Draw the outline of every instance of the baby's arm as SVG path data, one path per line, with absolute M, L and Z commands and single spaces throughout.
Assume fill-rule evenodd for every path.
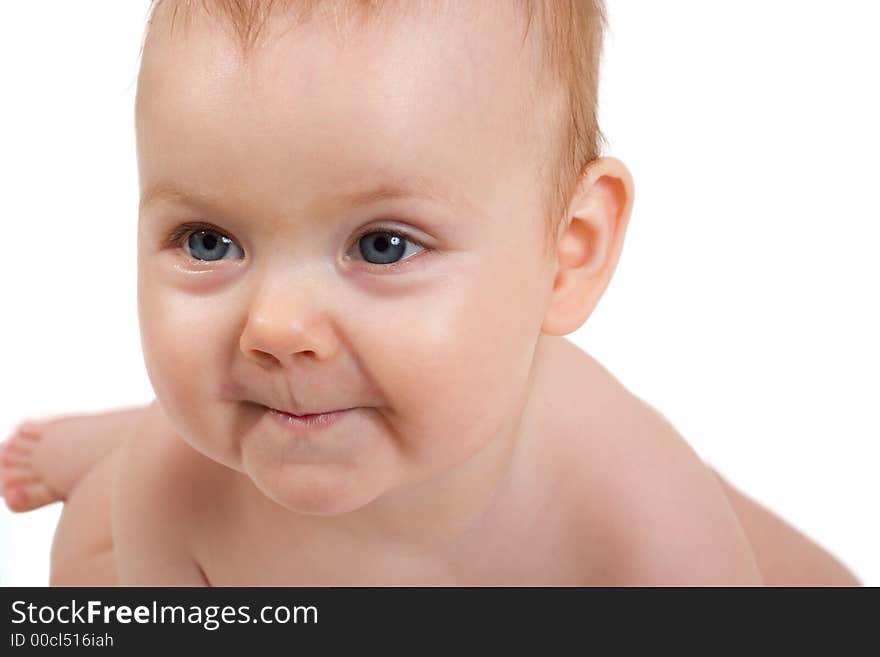
M 710 469 L 724 491 L 729 502 L 745 531 L 757 560 L 765 585 L 772 586 L 861 586 L 861 582 L 838 558 L 779 516 L 733 486 L 714 470 Z
M 158 404 L 155 400 L 145 411 L 143 420 L 123 447 L 114 484 L 112 507 L 113 534 L 120 586 L 204 586 L 209 585 L 187 546 L 187 489 L 192 473 L 186 472 L 186 465 L 178 456 L 174 442 L 180 440 L 170 429 Z
M 609 584 L 628 586 L 760 586 L 763 582 L 760 571 L 746 535 L 718 483 L 700 459 L 681 438 L 671 432 L 666 435 L 643 435 L 630 441 L 605 464 L 601 487 L 591 493 L 603 509 L 598 524 L 608 542 L 605 573 Z
M 735 516 L 710 486 L 694 478 L 688 482 L 677 485 L 673 497 L 694 495 L 689 501 L 681 498 L 670 506 L 658 502 L 656 508 L 633 514 L 634 528 L 629 547 L 620 554 L 628 555 L 621 573 L 621 583 L 625 585 L 650 586 L 761 586 L 763 581 L 755 556 L 746 537 Z

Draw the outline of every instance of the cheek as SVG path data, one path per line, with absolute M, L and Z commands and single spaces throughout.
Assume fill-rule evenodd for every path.
M 234 319 L 229 312 L 235 307 L 213 296 L 197 296 L 167 287 L 148 279 L 139 283 L 139 316 L 142 346 L 146 369 L 156 395 L 176 430 L 194 445 L 198 443 L 198 436 L 219 435 L 211 423 L 218 421 L 216 406 L 209 403 L 214 389 L 213 382 L 222 380 L 222 369 L 228 357 L 226 348 L 234 331 Z
M 400 436 L 408 442 L 403 447 L 421 459 L 447 463 L 467 457 L 505 426 L 521 403 L 541 322 L 542 289 L 539 277 L 520 274 L 534 270 L 526 265 L 512 272 L 503 264 L 484 262 L 477 266 L 464 268 L 441 287 L 434 286 L 418 297 L 394 301 L 383 316 L 386 322 L 373 325 L 368 358 L 375 368 L 375 379 L 385 384 L 384 393 L 396 415 L 395 422 Z

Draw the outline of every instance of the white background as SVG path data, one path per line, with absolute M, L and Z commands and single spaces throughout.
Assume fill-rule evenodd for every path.
M 878 314 L 880 215 L 877 198 L 880 144 L 878 86 L 880 8 L 865 1 L 742 0 L 738 2 L 609 0 L 610 29 L 604 57 L 600 121 L 609 142 L 606 152 L 627 162 L 637 183 L 635 208 L 618 272 L 592 319 L 570 338 L 599 359 L 632 390 L 667 416 L 701 455 L 729 479 L 837 554 L 867 584 L 880 585 L 880 450 Z M 0 25 L 0 77 L 5 85 L 0 126 L 3 250 L 0 266 L 3 314 L 0 328 L 0 431 L 8 432 L 23 418 L 102 409 L 149 401 L 152 395 L 141 358 L 135 301 L 137 184 L 133 124 L 133 104 L 140 42 L 148 2 L 72 1 L 4 3 Z M 49 546 L 61 505 L 22 516 L 0 511 L 0 582 L 7 585 L 47 584 Z

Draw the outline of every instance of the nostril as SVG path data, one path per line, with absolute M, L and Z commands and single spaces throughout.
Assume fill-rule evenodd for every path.
M 280 364 L 279 359 L 273 355 L 267 352 L 256 349 L 252 349 L 248 352 L 252 359 L 256 360 L 260 365 L 269 366 L 276 366 Z

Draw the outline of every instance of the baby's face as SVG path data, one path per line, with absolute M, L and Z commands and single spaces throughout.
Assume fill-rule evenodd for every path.
M 555 147 L 549 137 L 550 108 L 530 96 L 537 54 L 534 29 L 521 50 L 523 24 L 515 11 L 475 13 L 466 4 L 448 14 L 395 19 L 390 25 L 353 29 L 343 44 L 329 18 L 284 33 L 279 20 L 268 26 L 273 37 L 245 63 L 223 29 L 198 15 L 184 33 L 179 22 L 170 36 L 170 11 L 159 9 L 144 55 L 137 102 L 138 160 L 143 201 L 139 226 L 139 307 L 146 366 L 157 396 L 180 434 L 200 452 L 248 475 L 265 494 L 290 509 L 323 515 L 354 510 L 393 489 L 423 481 L 466 460 L 510 428 L 525 399 L 529 369 L 552 287 L 554 268 L 544 254 L 543 174 Z M 288 428 L 267 407 L 303 414 L 350 408 L 324 429 Z

